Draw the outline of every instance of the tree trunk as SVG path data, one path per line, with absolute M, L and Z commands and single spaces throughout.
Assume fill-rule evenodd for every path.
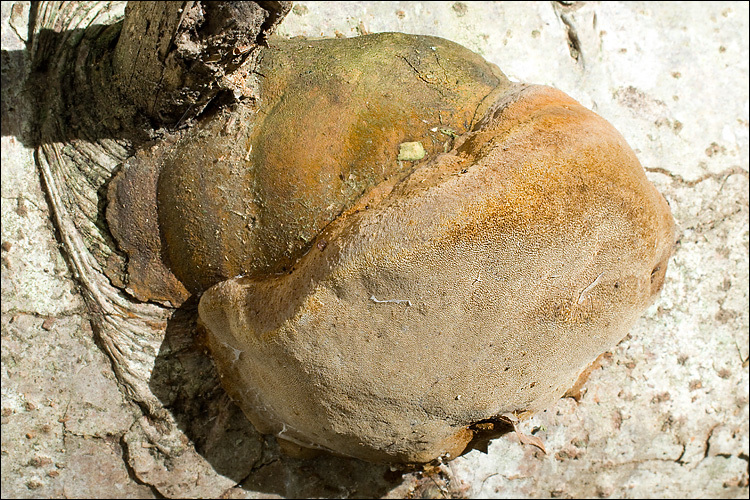
M 285 27 L 288 33 L 348 37 L 368 29 L 430 32 L 462 43 L 493 61 L 507 65 L 512 75 L 574 91 L 583 104 L 593 105 L 635 143 L 653 181 L 666 193 L 683 232 L 663 297 L 594 374 L 581 401 L 565 399 L 533 422 L 551 454 L 543 458 L 511 437 L 440 468 L 415 483 L 413 476 L 396 489 L 401 473 L 331 457 L 311 461 L 280 460 L 272 445 L 242 426 L 243 415 L 222 409 L 233 405 L 216 397 L 215 374 L 190 351 L 202 347 L 176 328 L 156 336 L 171 315 L 171 309 L 135 303 L 153 313 L 153 322 L 135 324 L 146 333 L 132 346 L 118 316 L 135 305 L 115 284 L 125 259 L 110 241 L 100 207 L 111 172 L 140 144 L 161 136 L 134 106 L 126 110 L 113 87 L 111 56 L 117 45 L 125 2 L 32 3 L 32 32 L 25 46 L 29 2 L 3 2 L 2 120 L 3 179 L 3 495 L 125 497 L 273 494 L 288 496 L 497 496 L 640 496 L 652 494 L 747 497 L 747 113 L 744 107 L 720 104 L 747 102 L 747 8 L 742 3 L 638 4 L 576 2 L 479 4 L 458 2 L 441 5 L 404 2 L 397 8 L 385 3 L 363 9 L 355 3 L 299 4 Z M 15 68 L 27 66 L 26 57 L 36 70 L 32 89 L 17 89 Z M 178 420 L 142 418 L 142 408 L 153 416 L 170 400 L 170 411 L 193 407 Z M 142 407 L 125 404 L 110 376 L 109 360 L 119 359 L 131 365 L 112 364 L 124 390 Z M 198 366 L 205 380 L 198 389 L 187 387 L 184 373 Z M 39 112 L 34 125 L 17 119 L 31 100 Z M 190 123 L 177 112 L 158 129 L 181 128 Z M 64 254 L 77 279 L 72 281 L 59 254 Z M 191 391 L 204 401 L 202 410 L 189 396 Z M 97 323 L 92 337 L 88 317 Z
M 76 275 L 95 314 L 100 340 L 113 358 L 115 369 L 128 392 L 151 412 L 163 414 L 147 383 L 154 359 L 150 351 L 158 351 L 166 320 L 172 313 L 170 308 L 136 302 L 120 290 L 128 280 L 124 268 L 127 259 L 116 247 L 103 220 L 106 186 L 117 165 L 148 141 L 172 135 L 176 124 L 186 124 L 222 91 L 230 90 L 232 81 L 244 80 L 234 72 L 252 66 L 258 44 L 291 7 L 287 2 L 264 2 L 264 6 L 251 2 L 135 2 L 124 9 L 124 21 L 110 25 L 112 19 L 122 15 L 122 4 L 63 4 L 44 2 L 35 5 L 32 46 L 34 81 L 45 83 L 31 90 L 40 94 L 38 147 L 40 165 L 64 247 Z M 225 92 L 229 100 L 251 97 L 257 90 L 244 85 L 240 92 Z
M 112 239 L 104 217 L 107 185 L 118 166 L 139 149 L 157 147 L 158 141 L 177 137 L 212 100 L 216 105 L 255 96 L 257 88 L 243 83 L 255 60 L 258 45 L 291 7 L 287 2 L 137 2 L 127 8 L 121 2 L 95 4 L 42 2 L 31 7 L 31 74 L 29 89 L 37 103 L 37 134 L 28 141 L 36 147 L 37 161 L 61 245 L 88 309 L 96 339 L 107 355 L 124 392 L 147 414 L 122 437 L 133 473 L 168 496 L 216 496 L 247 476 L 260 458 L 262 440 L 238 408 L 227 399 L 210 360 L 204 353 L 195 329 L 195 303 L 189 301 L 178 310 L 161 304 L 140 302 L 124 291 L 127 286 L 126 257 Z M 154 462 L 147 451 L 152 445 L 163 451 Z M 196 444 L 186 449 L 187 441 Z

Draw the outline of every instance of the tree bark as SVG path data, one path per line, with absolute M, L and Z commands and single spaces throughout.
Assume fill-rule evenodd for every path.
M 656 490 L 665 495 L 747 496 L 747 115 L 742 106 L 720 106 L 716 102 L 747 102 L 742 63 L 747 56 L 747 22 L 747 6 L 732 3 L 642 6 L 612 3 L 585 3 L 571 18 L 588 65 L 556 57 L 569 51 L 564 23 L 555 23 L 555 7 L 545 3 L 452 3 L 437 7 L 404 1 L 396 17 L 389 3 L 363 8 L 353 3 L 325 3 L 314 9 L 301 4 L 285 29 L 287 33 L 337 36 L 364 31 L 375 18 L 381 31 L 422 30 L 463 43 L 493 61 L 511 61 L 513 75 L 575 90 L 584 104 L 594 103 L 627 137 L 635 137 L 644 163 L 654 167 L 649 174 L 666 192 L 686 233 L 677 252 L 676 271 L 661 300 L 629 340 L 615 349 L 604 370 L 596 370 L 580 403 L 567 398 L 536 421 L 555 458 L 535 456 L 511 438 L 451 464 L 451 485 L 467 496 L 545 496 L 648 495 Z M 63 273 L 58 248 L 66 254 L 59 224 L 46 228 L 48 199 L 36 194 L 40 161 L 25 170 L 16 168 L 18 159 L 53 152 L 49 146 L 40 147 L 38 125 L 17 127 L 5 108 L 30 100 L 50 116 L 58 112 L 46 103 L 62 102 L 24 91 L 8 94 L 11 62 L 35 53 L 51 67 L 61 60 L 67 73 L 83 68 L 68 56 L 55 57 L 63 36 L 70 38 L 77 26 L 95 25 L 102 44 L 109 35 L 114 48 L 120 28 L 101 13 L 123 19 L 122 2 L 96 2 L 97 17 L 61 11 L 60 7 L 79 8 L 80 2 L 34 2 L 37 22 L 53 35 L 54 49 L 35 35 L 25 49 L 26 26 L 18 23 L 15 10 L 27 2 L 15 2 L 10 25 L 21 39 L 9 49 L 3 20 L 3 451 L 3 489 L 13 496 L 64 496 L 72 491 L 85 496 L 191 494 L 191 485 L 211 479 L 196 468 L 192 483 L 176 486 L 185 462 L 175 463 L 169 475 L 132 467 L 139 457 L 160 456 L 163 440 L 138 442 L 139 423 L 123 438 L 132 422 L 117 417 L 124 405 L 89 399 L 107 393 L 110 367 L 97 360 L 87 321 L 91 314 L 79 309 L 81 280 L 48 279 Z M 362 464 L 329 460 L 289 461 L 268 456 L 232 495 L 271 493 L 293 497 L 355 494 L 388 497 L 448 494 L 438 488 L 447 476 L 424 475 L 425 492 L 411 482 L 374 489 L 384 473 L 362 474 Z M 68 154 L 103 154 L 101 147 L 120 147 L 124 158 L 137 142 L 124 139 L 122 110 L 108 108 L 98 130 L 110 136 L 93 138 L 86 150 L 66 114 L 61 120 L 44 117 L 46 141 L 59 137 L 58 150 L 67 161 L 64 169 L 77 168 Z M 74 192 L 85 187 L 79 182 L 66 186 L 60 179 L 77 179 L 69 170 L 56 169 L 58 192 L 70 206 L 69 224 L 81 224 Z M 85 238 L 90 258 L 101 259 L 93 233 Z M 124 463 L 119 478 L 109 472 L 113 463 Z M 163 349 L 182 354 L 172 337 Z M 53 125 L 71 135 L 71 142 L 53 133 Z M 69 348 L 72 341 L 92 346 L 84 351 Z M 104 178 L 117 165 L 103 164 Z M 387 470 L 386 477 L 393 481 L 401 475 Z M 50 93 L 61 93 L 61 86 L 50 84 Z M 36 467 L 40 457 L 53 463 Z M 12 4 L 3 2 L 4 16 Z M 699 123 L 683 117 L 701 116 Z M 96 188 L 87 193 L 97 201 Z
M 139 480 L 166 485 L 161 491 L 169 496 L 215 497 L 246 476 L 260 458 L 259 435 L 226 397 L 209 358 L 196 342 L 194 303 L 178 309 L 160 304 L 139 301 L 127 293 L 127 257 L 114 243 L 104 216 L 107 188 L 115 171 L 138 150 L 147 149 L 181 133 L 176 128 L 185 128 L 213 100 L 221 92 L 229 100 L 253 97 L 256 89 L 246 75 L 255 54 L 254 50 L 290 7 L 286 2 L 267 2 L 268 11 L 256 4 L 235 6 L 233 2 L 136 2 L 127 9 L 122 2 L 83 3 L 42 2 L 31 5 L 30 54 L 32 72 L 27 91 L 36 105 L 35 133 L 24 139 L 33 148 L 59 243 L 83 298 L 97 343 L 108 356 L 123 393 L 149 417 L 138 420 L 122 438 L 130 466 Z M 164 452 L 154 461 L 142 452 L 154 444 Z M 239 42 L 250 49 L 235 55 L 232 47 Z M 187 441 L 197 444 L 185 449 Z
M 43 2 L 32 5 L 31 78 L 30 92 L 37 95 L 38 135 L 31 140 L 38 147 L 38 161 L 56 223 L 60 240 L 93 314 L 95 328 L 106 351 L 110 354 L 116 374 L 127 392 L 150 413 L 164 414 L 148 383 L 167 320 L 174 309 L 135 300 L 123 291 L 127 284 L 127 258 L 113 240 L 104 220 L 107 185 L 118 166 L 146 143 L 165 139 L 181 123 L 184 129 L 220 92 L 230 100 L 253 97 L 257 89 L 246 77 L 259 44 L 290 8 L 289 2 L 264 2 L 262 6 L 253 2 L 133 2 L 124 9 L 124 21 L 112 25 L 112 20 L 122 16 L 123 3 L 90 4 Z
M 221 91 L 228 91 L 229 97 L 235 99 L 255 97 L 255 88 L 247 85 L 244 78 L 252 69 L 258 47 L 263 44 L 267 33 L 284 17 L 291 7 L 291 2 L 222 2 L 171 1 L 167 2 L 131 2 L 126 9 L 124 23 L 113 61 L 116 85 L 121 95 L 158 124 L 175 127 L 198 115 Z M 248 68 L 236 76 L 235 71 L 247 63 Z

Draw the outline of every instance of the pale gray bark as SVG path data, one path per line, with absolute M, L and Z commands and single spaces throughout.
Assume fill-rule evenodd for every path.
M 226 442 L 214 437 L 197 443 L 204 455 L 194 454 L 188 425 L 176 426 L 162 437 L 122 393 L 124 386 L 113 379 L 111 361 L 94 342 L 80 280 L 72 278 L 59 227 L 53 227 L 35 156 L 30 105 L 36 98 L 17 84 L 27 74 L 30 52 L 25 46 L 29 2 L 2 3 L 3 72 L 2 197 L 2 288 L 2 497 L 96 497 L 217 494 L 251 498 L 269 494 L 287 496 L 426 496 L 515 497 L 580 496 L 747 497 L 748 423 L 748 279 L 747 4 L 730 2 L 703 4 L 587 3 L 565 13 L 565 22 L 548 3 L 475 4 L 470 2 L 378 4 L 299 3 L 281 26 L 281 35 L 350 36 L 367 31 L 401 31 L 437 34 L 468 46 L 519 80 L 556 85 L 613 122 L 636 150 L 651 179 L 670 202 L 682 234 L 660 299 L 591 378 L 579 403 L 567 398 L 531 422 L 551 455 L 542 456 L 510 435 L 492 442 L 486 455 L 477 451 L 455 460 L 432 477 L 403 476 L 361 463 L 327 458 L 308 461 L 280 460 L 268 443 L 245 443 L 239 432 Z M 174 353 L 160 374 L 177 389 L 170 397 L 177 402 L 182 396 L 177 358 L 185 355 L 183 335 L 153 341 L 157 351 Z M 58 136 L 44 132 L 61 144 L 39 154 L 102 153 L 94 140 Z M 71 217 L 69 227 L 95 241 L 96 226 Z M 96 201 L 96 190 L 74 185 L 57 192 L 74 203 L 77 190 Z M 225 473 L 227 462 L 249 463 L 250 475 L 239 479 Z M 126 155 L 128 143 L 103 130 L 104 143 Z M 224 451 L 224 465 L 205 461 L 205 449 Z M 583 58 L 571 57 L 569 30 L 574 29 Z M 123 13 L 116 3 L 95 3 L 118 19 Z M 253 461 L 258 444 L 265 447 L 263 458 Z M 80 25 L 111 23 L 89 18 Z M 163 459 L 184 456 L 165 468 Z M 202 416 L 205 428 L 218 420 Z

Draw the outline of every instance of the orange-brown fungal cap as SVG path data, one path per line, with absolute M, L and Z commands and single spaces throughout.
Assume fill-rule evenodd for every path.
M 454 135 L 467 132 L 486 94 L 509 83 L 496 67 L 455 43 L 433 37 L 421 37 L 392 33 L 381 34 L 342 40 L 273 40 L 263 54 L 260 70 L 262 99 L 258 106 L 245 105 L 216 115 L 191 131 L 164 159 L 158 186 L 159 221 L 166 256 L 174 273 L 190 292 L 199 292 L 220 281 L 240 274 L 257 276 L 287 272 L 301 255 L 308 251 L 320 231 L 371 189 L 387 179 L 403 177 L 415 164 L 397 159 L 401 142 L 420 142 L 429 158 L 444 150 Z
M 479 125 L 456 140 L 457 148 L 418 166 L 408 177 L 347 210 L 323 230 L 316 240 L 326 242 L 300 259 L 291 273 L 276 277 L 230 279 L 207 290 L 199 305 L 200 314 L 209 331 L 212 351 L 227 390 L 259 427 L 289 440 L 373 461 L 426 462 L 447 454 L 453 455 L 471 439 L 473 424 L 509 413 L 542 409 L 564 393 L 589 363 L 620 340 L 657 292 L 673 243 L 673 222 L 667 204 L 646 178 L 631 149 L 609 123 L 560 92 L 550 88 L 518 86 L 514 95 L 498 92 L 498 106 L 489 106 Z

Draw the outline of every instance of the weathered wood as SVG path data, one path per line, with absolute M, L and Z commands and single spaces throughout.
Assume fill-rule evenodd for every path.
M 127 7 L 123 27 L 113 60 L 116 86 L 124 98 L 133 103 L 159 126 L 175 127 L 198 114 L 223 90 L 231 91 L 231 96 L 236 99 L 255 96 L 255 89 L 245 83 L 244 74 L 237 77 L 231 74 L 246 63 L 252 67 L 258 46 L 264 43 L 265 33 L 281 20 L 291 7 L 291 2 L 223 2 L 172 1 L 168 2 L 130 2 Z
M 203 442 L 207 433 L 197 415 L 208 414 L 223 421 L 238 412 L 237 408 L 210 404 L 213 399 L 223 397 L 211 363 L 200 349 L 194 349 L 195 327 L 189 307 L 179 311 L 161 304 L 140 301 L 128 291 L 127 258 L 113 241 L 104 217 L 107 186 L 120 165 L 150 140 L 163 140 L 184 111 L 157 97 L 171 94 L 159 91 L 173 81 L 166 77 L 180 74 L 178 70 L 168 71 L 164 61 L 179 69 L 188 68 L 167 57 L 174 46 L 168 26 L 189 26 L 177 11 L 184 5 L 177 1 L 164 6 L 151 5 L 152 15 L 136 16 L 142 4 L 129 9 L 131 23 L 144 22 L 133 30 L 132 44 L 137 42 L 146 26 L 161 26 L 162 39 L 151 39 L 162 51 L 152 49 L 149 57 L 137 59 L 143 63 L 125 65 L 137 86 L 123 92 L 115 58 L 118 47 L 127 47 L 127 41 L 120 43 L 125 7 L 124 2 L 41 2 L 32 4 L 30 54 L 33 72 L 27 89 L 37 107 L 32 143 L 59 242 L 88 310 L 97 342 L 112 362 L 112 368 L 125 394 L 142 408 L 163 432 L 155 438 L 168 450 L 172 441 L 182 443 L 189 439 Z M 178 496 L 216 496 L 227 488 L 210 464 L 224 459 L 179 451 L 183 461 L 178 468 L 185 471 L 201 470 L 212 490 L 195 490 L 195 485 L 187 485 Z M 249 457 L 224 468 L 222 474 L 238 479 L 247 475 L 257 453 L 257 439 L 251 437 L 238 452 Z M 219 91 L 225 87 L 208 83 L 196 89 L 184 88 L 198 81 L 187 78 L 170 87 L 194 98 L 194 102 L 210 102 L 202 90 Z M 280 11 L 267 11 L 252 38 L 261 42 L 266 26 L 273 26 Z M 225 427 L 211 430 L 217 449 L 230 449 L 222 444 L 232 437 Z M 240 72 L 229 73 L 231 64 L 245 62 L 233 59 L 208 76 L 222 79 Z M 235 12 L 232 7 L 223 8 L 220 1 L 209 7 L 201 7 L 198 2 L 188 2 L 203 12 Z M 255 436 L 255 432 L 243 419 L 241 425 L 245 436 Z M 180 399 L 180 411 L 168 410 L 175 398 Z M 201 33 L 204 21 L 192 24 L 190 29 Z M 191 116 L 202 108 L 185 104 Z M 175 380 L 175 374 L 203 374 Z M 146 114 L 149 103 L 158 104 L 150 109 L 163 114 Z M 166 336 L 171 338 L 174 348 L 164 346 Z M 162 87 L 154 75 L 164 76 Z M 239 97 L 252 94 L 247 87 Z M 229 14 L 220 19 L 232 24 Z M 132 449 L 141 449 L 136 438 Z M 167 13 L 177 16 L 169 21 Z

